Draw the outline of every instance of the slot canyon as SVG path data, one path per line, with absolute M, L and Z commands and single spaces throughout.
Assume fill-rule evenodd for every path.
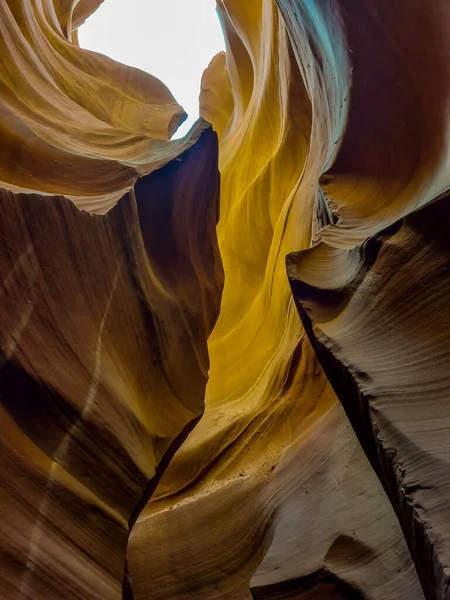
M 184 137 L 172 138 L 187 116 L 167 86 L 155 76 L 79 46 L 78 30 L 103 0 L 0 0 L 0 599 L 13 600 L 450 600 L 450 0 L 216 0 L 227 51 L 215 55 L 203 74 L 199 99 L 200 117 Z

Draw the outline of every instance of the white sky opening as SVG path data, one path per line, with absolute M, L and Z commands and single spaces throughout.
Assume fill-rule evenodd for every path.
M 199 104 L 198 99 L 202 74 L 214 55 L 225 49 L 223 34 L 216 12 L 216 0 L 104 0 L 103 4 L 79 29 L 79 40 L 81 47 L 104 54 L 122 63 L 139 68 L 157 77 L 167 85 L 179 103 L 188 114 L 188 118 L 175 133 L 174 138 L 179 138 L 187 132 L 198 117 Z

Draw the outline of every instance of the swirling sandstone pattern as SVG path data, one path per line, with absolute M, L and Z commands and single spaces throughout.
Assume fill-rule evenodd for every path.
M 202 118 L 183 140 L 169 138 L 186 115 L 165 86 L 154 77 L 78 47 L 76 29 L 97 7 L 101 0 L 0 0 L 0 131 L 0 266 L 2 321 L 0 332 L 0 509 L 0 594 L 7 599 L 291 599 L 447 600 L 450 596 L 449 461 L 449 286 L 448 200 L 449 176 L 448 127 L 450 12 L 447 0 L 276 0 L 222 0 L 217 3 L 228 50 L 214 58 L 203 77 L 200 101 Z
M 450 597 L 449 561 L 450 557 L 449 493 L 450 487 L 448 428 L 450 405 L 448 400 L 450 347 L 447 340 L 449 301 L 448 197 L 438 198 L 450 188 L 448 107 L 449 97 L 450 6 L 445 2 L 407 4 L 375 1 L 357 4 L 340 2 L 341 13 L 352 55 L 352 99 L 342 143 L 333 164 L 321 178 L 317 206 L 317 215 L 324 215 L 312 249 L 288 256 L 288 271 L 303 318 L 315 343 L 321 360 L 398 515 L 427 597 L 442 600 Z M 302 17 L 289 2 L 284 14 L 294 37 Z
M 8 599 L 121 598 L 128 530 L 150 495 L 158 473 L 201 415 L 208 367 L 206 340 L 217 315 L 223 278 L 216 237 L 219 191 L 216 135 L 201 122 L 185 141 L 164 141 L 184 114 L 164 85 L 147 75 L 70 44 L 71 2 L 0 2 L 2 144 L 0 167 L 3 188 L 0 192 L 1 368 L 0 502 L 2 513 L 0 576 L 0 596 Z

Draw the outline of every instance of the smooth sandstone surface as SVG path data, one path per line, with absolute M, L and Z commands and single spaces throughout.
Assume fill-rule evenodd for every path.
M 3 597 L 14 598 L 120 598 L 128 533 L 140 504 L 149 497 L 154 473 L 202 413 L 208 362 L 206 339 L 217 313 L 222 275 L 215 237 L 218 178 L 215 134 L 208 132 L 179 161 L 144 179 L 106 215 L 92 215 L 78 210 L 70 201 L 61 197 L 1 192 L 1 266 L 3 319 L 1 333 L 2 357 L 0 384 L 2 393 L 1 452 L 2 561 L 0 585 Z M 192 228 L 178 227 L 173 213 L 189 210 Z M 164 255 L 153 256 L 155 239 L 163 237 Z M 196 168 L 201 188 L 194 184 Z
M 213 58 L 203 77 L 200 98 L 201 118 L 184 139 L 169 140 L 186 115 L 165 85 L 150 75 L 79 47 L 76 30 L 102 2 L 98 0 L 0 0 L 0 267 L 2 323 L 0 329 L 0 597 L 7 599 L 241 600 L 262 599 L 449 600 L 450 535 L 449 364 L 449 245 L 448 241 L 450 10 L 447 0 L 277 0 L 217 1 L 227 50 Z
M 430 598 L 447 598 L 449 593 L 448 563 L 450 548 L 450 530 L 447 523 L 450 480 L 448 470 L 448 438 L 446 426 L 450 413 L 447 398 L 450 380 L 448 365 L 450 350 L 447 337 L 449 282 L 449 242 L 446 219 L 450 205 L 448 196 L 437 200 L 395 223 L 392 227 L 371 238 L 364 245 L 348 252 L 359 266 L 340 290 L 311 287 L 297 280 L 309 260 L 314 260 L 314 250 L 288 256 L 293 292 L 299 301 L 305 322 L 312 318 L 311 338 L 317 343 L 319 356 L 334 385 L 364 448 L 385 487 L 397 512 L 426 591 Z M 416 318 L 427 311 L 427 318 Z

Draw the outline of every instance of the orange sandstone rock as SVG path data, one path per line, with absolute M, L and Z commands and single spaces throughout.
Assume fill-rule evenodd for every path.
M 445 600 L 449 599 L 448 436 L 448 226 L 449 7 L 447 1 L 337 0 L 221 0 L 217 3 L 227 51 L 216 56 L 204 73 L 200 98 L 201 118 L 183 140 L 169 140 L 186 115 L 165 85 L 154 77 L 78 47 L 76 30 L 101 2 L 97 0 L 0 0 L 0 267 L 2 323 L 0 330 L 0 508 L 0 595 L 7 599 L 37 599 L 214 600 L 351 598 L 378 600 Z

